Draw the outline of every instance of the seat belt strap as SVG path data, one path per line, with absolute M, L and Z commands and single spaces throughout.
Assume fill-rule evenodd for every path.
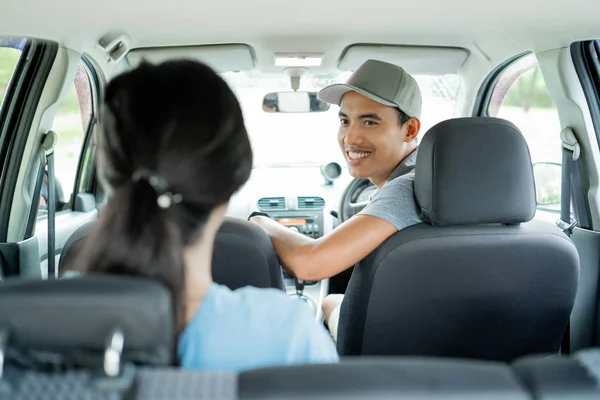
M 569 238 L 573 231 L 574 227 L 578 225 L 576 220 L 571 217 L 571 187 L 573 175 L 573 171 L 577 169 L 575 185 L 580 185 L 579 189 L 583 191 L 579 166 L 580 146 L 574 133 L 568 126 L 562 130 L 560 135 L 562 143 L 562 169 L 561 192 L 561 218 L 557 221 L 557 225 Z M 564 332 L 561 345 L 561 354 L 570 354 L 570 317 Z
M 590 225 L 585 198 L 581 168 L 580 157 L 572 161 L 571 170 L 571 187 L 572 193 L 571 200 L 573 203 L 573 207 L 575 214 L 577 217 L 577 226 L 584 229 L 589 229 L 591 225 Z
M 37 214 L 39 209 L 39 201 L 41 197 L 41 191 L 43 183 L 43 180 L 46 163 L 46 158 L 44 149 L 42 148 L 40 151 L 41 163 L 37 174 L 35 186 L 34 191 L 32 197 L 32 203 L 30 208 L 30 212 L 27 225 L 25 238 L 29 239 L 33 236 L 35 227 L 35 223 L 37 218 Z
M 573 131 L 568 126 L 562 130 L 560 135 L 562 143 L 562 169 L 561 192 L 561 214 L 560 219 L 556 222 L 558 227 L 568 236 L 571 236 L 574 227 L 577 226 L 577 221 L 571 217 L 571 188 L 573 163 L 578 163 L 580 155 L 580 147 Z
M 48 262 L 47 267 L 47 279 L 56 279 L 55 246 L 55 222 L 56 200 L 56 186 L 55 179 L 54 156 L 54 150 L 57 140 L 57 136 L 55 132 L 49 131 L 44 138 L 42 145 L 48 170 L 47 187 L 48 185 L 48 216 L 47 220 L 48 230 L 47 234 L 48 240 L 48 247 L 47 258 Z

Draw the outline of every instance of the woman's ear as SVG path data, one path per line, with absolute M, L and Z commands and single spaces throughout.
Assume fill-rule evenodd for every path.
M 409 143 L 415 140 L 420 132 L 421 124 L 419 119 L 413 117 L 408 120 L 405 124 L 406 130 L 405 138 L 405 142 Z

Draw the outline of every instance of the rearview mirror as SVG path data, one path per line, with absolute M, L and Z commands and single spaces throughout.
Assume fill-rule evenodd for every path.
M 270 113 L 296 113 L 319 112 L 323 112 L 329 110 L 330 104 L 319 99 L 316 92 L 299 92 L 283 92 L 269 93 L 263 97 L 263 111 Z
M 560 204 L 561 200 L 561 181 L 562 167 L 560 163 L 542 162 L 533 164 L 533 170 L 535 182 L 537 205 L 546 206 Z

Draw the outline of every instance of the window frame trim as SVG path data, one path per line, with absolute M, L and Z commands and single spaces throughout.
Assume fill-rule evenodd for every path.
M 19 174 L 22 159 L 37 108 L 58 51 L 58 43 L 44 40 L 28 39 L 24 47 L 18 66 L 13 73 L 18 72 L 11 80 L 5 98 L 6 112 L 0 116 L 0 159 L 2 163 L 0 170 L 0 242 L 7 242 L 15 190 Z
M 504 74 L 511 66 L 527 57 L 534 55 L 535 57 L 535 53 L 531 51 L 525 51 L 527 52 L 520 53 L 506 60 L 491 71 L 486 77 L 480 87 L 474 104 L 472 116 L 475 117 L 490 117 L 488 112 L 494 92 L 500 80 Z M 560 210 L 554 210 L 547 207 L 549 205 L 541 205 L 536 201 L 536 211 L 540 211 L 560 215 Z M 519 77 L 529 70 L 529 69 L 522 72 Z M 532 162 L 532 169 L 534 164 Z M 559 205 L 561 203 L 555 203 Z
M 494 90 L 503 74 L 510 66 L 524 58 L 533 54 L 531 51 L 526 51 L 509 58 L 493 69 L 486 77 L 480 86 L 474 104 L 472 115 L 474 117 L 489 117 L 488 111 Z
M 95 129 L 98 124 L 99 100 L 99 92 L 100 94 L 98 75 L 93 65 L 85 55 L 82 55 L 81 60 L 85 69 L 90 83 L 92 102 L 91 104 L 92 114 L 86 128 L 85 135 L 77 166 L 77 171 L 69 209 L 74 210 L 75 199 L 79 193 L 91 193 L 93 190 L 93 176 L 90 182 L 90 187 L 81 190 L 82 174 L 84 168 L 90 164 L 90 170 L 89 174 L 95 175 L 94 160 L 95 151 L 92 150 L 92 154 L 88 163 L 85 162 L 86 154 L 92 144 L 92 139 Z

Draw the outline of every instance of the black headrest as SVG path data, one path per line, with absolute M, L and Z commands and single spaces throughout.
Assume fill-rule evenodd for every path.
M 19 354 L 29 355 L 42 352 L 59 354 L 72 361 L 74 357 L 82 354 L 102 356 L 113 333 L 120 329 L 124 339 L 123 360 L 147 364 L 171 364 L 174 341 L 173 322 L 170 293 L 164 286 L 152 280 L 123 276 L 91 275 L 84 277 L 45 281 L 16 279 L 0 285 L 0 331 L 4 330 L 8 335 L 7 348 Z
M 226 217 L 216 235 L 213 254 L 212 272 L 214 281 L 233 290 L 246 286 L 252 286 L 262 288 L 277 288 L 281 290 L 285 290 L 280 264 L 270 238 L 266 234 L 261 228 L 245 220 L 230 217 Z M 86 240 L 92 233 L 96 225 L 95 220 L 78 228 L 67 241 L 63 248 L 58 268 L 61 273 L 76 268 L 75 261 Z
M 512 224 L 526 222 L 533 218 L 536 206 L 533 172 L 528 146 L 519 129 L 512 123 L 503 119 L 478 117 L 479 118 L 461 118 L 444 121 L 431 128 L 424 136 L 418 152 L 415 174 L 415 188 L 416 198 L 422 210 L 425 220 L 436 226 L 464 225 L 493 223 Z
M 214 246 L 212 266 L 213 281 L 225 285 L 232 290 L 247 286 L 262 288 L 274 288 L 285 290 L 280 264 L 270 238 L 260 227 L 245 220 L 230 217 L 226 217 L 216 235 Z

